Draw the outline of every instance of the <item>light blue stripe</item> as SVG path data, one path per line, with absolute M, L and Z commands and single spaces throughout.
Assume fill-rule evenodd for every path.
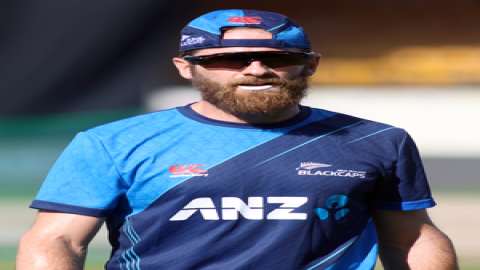
M 306 269 L 309 270 L 313 269 L 327 261 L 350 246 L 355 242 L 353 241 L 347 245 L 330 256 L 314 266 L 311 266 L 313 267 Z
M 347 269 L 352 270 L 373 270 L 375 266 L 378 250 L 377 237 L 375 227 L 372 218 L 370 218 L 362 234 L 355 242 L 345 254 L 338 260 L 327 268 L 324 270 L 343 270 Z
M 133 228 L 133 227 L 130 221 L 130 219 L 127 224 L 128 224 L 128 233 L 130 237 L 128 238 L 131 238 L 132 245 L 136 244 L 137 242 L 138 244 L 138 241 L 134 234 L 133 232 L 132 234 Z
M 128 249 L 126 253 L 127 255 L 130 259 L 130 264 L 132 265 L 132 269 L 135 265 L 134 264 L 135 259 L 133 258 L 132 257 L 130 254 L 131 249 L 129 249 L 129 251 Z
M 126 222 L 125 226 L 124 226 L 123 230 L 125 234 L 131 243 L 132 247 L 123 253 L 122 256 L 125 260 L 127 269 L 130 270 L 130 268 L 129 264 L 131 264 L 132 268 L 139 270 L 140 270 L 140 259 L 138 255 L 134 252 L 133 247 L 140 240 L 137 240 L 131 231 L 135 232 L 131 223 L 131 221 L 128 217 L 125 222 Z M 128 256 L 130 260 L 126 259 L 125 255 L 127 255 Z M 133 256 L 131 255 L 129 254 L 133 254 Z
M 132 246 L 131 250 L 133 254 L 134 254 L 137 259 L 136 262 L 136 266 L 137 270 L 141 270 L 140 266 L 140 262 L 141 260 L 139 256 L 134 252 L 133 248 Z
M 339 131 L 356 125 L 361 123 L 365 121 L 366 120 L 362 120 L 362 121 L 356 123 L 348 126 L 346 126 L 336 130 L 323 135 L 311 140 L 306 142 L 291 149 L 284 152 L 265 161 L 258 164 L 253 167 L 254 168 L 263 164 L 276 158 L 285 154 L 301 147 L 312 142 L 329 135 Z
M 432 199 L 434 198 L 428 198 L 430 199 L 425 199 L 416 201 L 404 202 L 372 202 L 370 205 L 371 208 L 385 210 L 399 210 L 403 211 L 414 210 L 423 209 L 432 207 L 436 205 L 436 202 Z
M 132 227 L 131 226 L 133 232 L 136 237 L 137 241 L 137 244 L 140 240 L 141 242 L 141 239 L 139 235 L 138 235 L 133 227 L 133 224 Z
M 283 23 L 285 24 L 282 24 L 273 28 L 267 31 L 269 31 L 269 32 L 278 28 L 281 27 L 287 23 Z
M 412 202 L 403 202 L 401 203 L 402 207 L 402 210 L 416 210 L 420 209 L 429 208 L 435 206 L 436 204 L 433 198 L 428 198 L 430 199 L 426 199 Z
M 117 261 L 119 264 L 121 270 L 123 270 L 122 263 L 118 258 Z
M 395 129 L 398 127 L 389 127 L 391 128 L 387 128 L 383 130 L 373 133 L 368 135 L 346 143 L 344 144 L 347 144 L 358 141 L 363 139 L 377 134 L 391 129 Z
M 127 251 L 127 255 L 131 258 L 132 261 L 131 262 L 132 268 L 134 268 L 138 270 L 140 270 L 140 265 L 139 267 L 140 259 L 136 253 L 134 252 L 133 247 Z M 131 255 L 132 254 L 134 255 Z
M 128 264 L 128 261 L 125 257 L 125 251 L 122 255 L 123 258 L 126 263 L 127 270 L 130 270 L 130 268 Z
M 126 223 L 123 229 L 123 230 L 125 234 L 128 238 L 132 245 L 134 244 L 134 240 L 133 242 L 132 237 L 129 232 L 129 218 L 127 218 L 126 221 Z

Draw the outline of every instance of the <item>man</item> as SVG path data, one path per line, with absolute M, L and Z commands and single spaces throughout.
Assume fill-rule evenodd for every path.
M 416 147 L 406 132 L 398 128 L 345 115 L 298 105 L 307 88 L 307 77 L 313 75 L 321 57 L 311 51 L 309 40 L 304 30 L 288 18 L 274 13 L 249 10 L 227 10 L 213 12 L 199 17 L 183 29 L 180 46 L 181 56 L 173 60 L 181 75 L 202 92 L 202 101 L 183 107 L 152 113 L 108 124 L 79 133 L 54 166 L 32 206 L 41 210 L 32 229 L 20 240 L 17 269 L 82 269 L 88 243 L 106 219 L 113 251 L 105 269 L 373 269 L 378 251 L 386 269 L 457 269 L 453 248 L 449 239 L 432 224 L 424 209 L 435 205 L 430 193 Z

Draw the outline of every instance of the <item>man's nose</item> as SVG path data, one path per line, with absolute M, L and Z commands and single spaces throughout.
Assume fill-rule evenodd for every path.
M 258 60 L 252 59 L 248 64 L 242 71 L 243 74 L 246 75 L 251 75 L 258 76 L 263 75 L 267 73 L 271 72 L 270 68 L 262 64 L 262 62 Z

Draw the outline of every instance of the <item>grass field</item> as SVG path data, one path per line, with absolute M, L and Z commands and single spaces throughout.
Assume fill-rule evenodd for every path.
M 430 211 L 430 215 L 438 227 L 442 229 L 453 241 L 458 253 L 460 264 L 462 270 L 480 270 L 480 215 L 476 214 L 480 208 L 480 192 L 447 193 L 443 191 L 438 193 L 434 192 L 434 196 L 439 206 L 434 208 Z M 13 270 L 18 238 L 29 228 L 33 221 L 35 215 L 35 211 L 27 208 L 30 202 L 30 198 L 22 196 L 0 196 L 0 213 L 5 219 L 0 222 L 0 270 Z M 89 250 L 85 270 L 101 270 L 109 255 L 109 250 L 106 239 L 105 231 L 102 229 L 101 234 L 95 238 Z M 374 270 L 383 270 L 380 264 Z

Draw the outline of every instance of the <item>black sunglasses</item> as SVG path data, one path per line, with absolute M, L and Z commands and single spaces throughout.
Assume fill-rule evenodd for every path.
M 242 69 L 247 66 L 253 61 L 259 61 L 270 68 L 277 68 L 296 65 L 305 65 L 309 59 L 316 57 L 316 53 L 312 52 L 305 53 L 303 52 L 281 51 L 263 51 L 259 52 L 250 52 L 228 53 L 221 53 L 209 55 L 197 56 L 193 56 L 187 55 L 182 58 L 192 64 L 197 64 L 207 68 L 230 69 L 239 70 L 237 69 Z

